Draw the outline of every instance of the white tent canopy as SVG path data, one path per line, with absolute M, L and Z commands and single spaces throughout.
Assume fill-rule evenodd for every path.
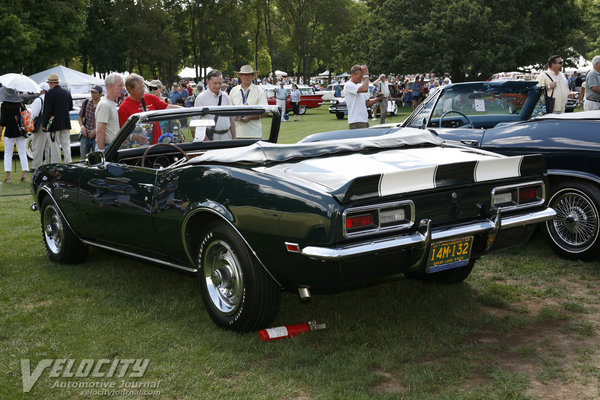
M 177 74 L 180 78 L 187 79 L 193 79 L 197 78 L 195 68 L 191 67 L 185 67 Z M 208 73 L 214 69 L 210 67 L 206 67 L 206 73 Z M 199 72 L 202 77 L 204 77 L 203 70 L 202 68 L 199 68 Z
M 275 70 L 275 75 L 278 77 L 284 76 L 288 76 L 289 75 L 285 72 L 280 70 Z
M 318 74 L 317 76 L 320 77 L 328 77 L 329 75 L 329 70 L 325 70 L 324 72 Z
M 99 85 L 103 87 L 105 86 L 104 80 L 60 65 L 29 76 L 29 77 L 38 84 L 40 84 L 47 81 L 48 77 L 52 72 L 58 75 L 61 86 L 67 89 L 72 93 L 89 93 L 92 86 Z

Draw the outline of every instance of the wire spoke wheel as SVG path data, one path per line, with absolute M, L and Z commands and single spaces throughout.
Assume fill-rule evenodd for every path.
M 572 246 L 583 247 L 592 240 L 597 229 L 598 221 L 595 212 L 595 208 L 589 200 L 575 193 L 566 193 L 557 199 L 555 207 L 557 214 L 553 221 L 554 228 L 558 236 L 567 243 Z
M 599 235 L 600 231 L 598 205 L 600 198 L 600 190 L 590 184 L 575 182 L 559 184 L 554 188 L 548 204 L 556 211 L 555 219 L 546 222 L 544 232 L 556 252 L 563 257 L 578 259 L 591 259 L 595 257 L 599 247 Z

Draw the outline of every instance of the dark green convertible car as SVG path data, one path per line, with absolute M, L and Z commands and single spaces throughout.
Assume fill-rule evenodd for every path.
M 85 161 L 42 166 L 33 177 L 34 210 L 40 210 L 44 243 L 51 260 L 64 263 L 83 262 L 91 246 L 197 274 L 207 311 L 218 326 L 242 332 L 265 328 L 277 314 L 282 289 L 298 290 L 302 297 L 309 297 L 314 288 L 338 288 L 360 281 L 373 281 L 402 273 L 411 278 L 450 283 L 462 282 L 469 274 L 475 261 L 490 250 L 525 243 L 538 223 L 556 215 L 545 204 L 545 164 L 539 155 L 507 157 L 476 149 L 447 144 L 434 133 L 412 128 L 382 137 L 341 140 L 317 143 L 276 144 L 281 119 L 277 107 L 244 106 L 174 109 L 132 115 L 105 153 L 90 153 Z M 242 138 L 227 140 L 203 140 L 224 119 L 230 128 L 261 117 L 266 140 Z M 150 143 L 159 136 L 163 142 Z

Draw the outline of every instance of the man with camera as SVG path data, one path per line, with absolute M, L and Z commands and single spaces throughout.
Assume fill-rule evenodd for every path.
M 354 65 L 351 69 L 351 78 L 345 85 L 342 94 L 345 98 L 347 104 L 349 129 L 369 128 L 367 107 L 379 102 L 383 97 L 383 93 L 377 97 L 369 99 L 368 93 L 369 83 L 369 77 L 367 65 Z
M 391 100 L 391 96 L 386 76 L 385 74 L 381 74 L 378 79 L 374 83 L 375 89 L 374 98 L 384 97 L 378 102 L 380 113 L 380 124 L 385 124 L 388 108 L 388 100 Z

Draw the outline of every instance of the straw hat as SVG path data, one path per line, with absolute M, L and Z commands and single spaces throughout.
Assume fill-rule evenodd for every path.
M 254 71 L 252 66 L 250 65 L 243 65 L 240 69 L 240 71 L 235 71 L 236 76 L 237 75 L 244 74 L 252 74 L 255 76 L 258 74 L 257 71 Z
M 59 78 L 57 74 L 55 73 L 51 73 L 48 77 L 47 82 L 50 83 L 59 83 Z

